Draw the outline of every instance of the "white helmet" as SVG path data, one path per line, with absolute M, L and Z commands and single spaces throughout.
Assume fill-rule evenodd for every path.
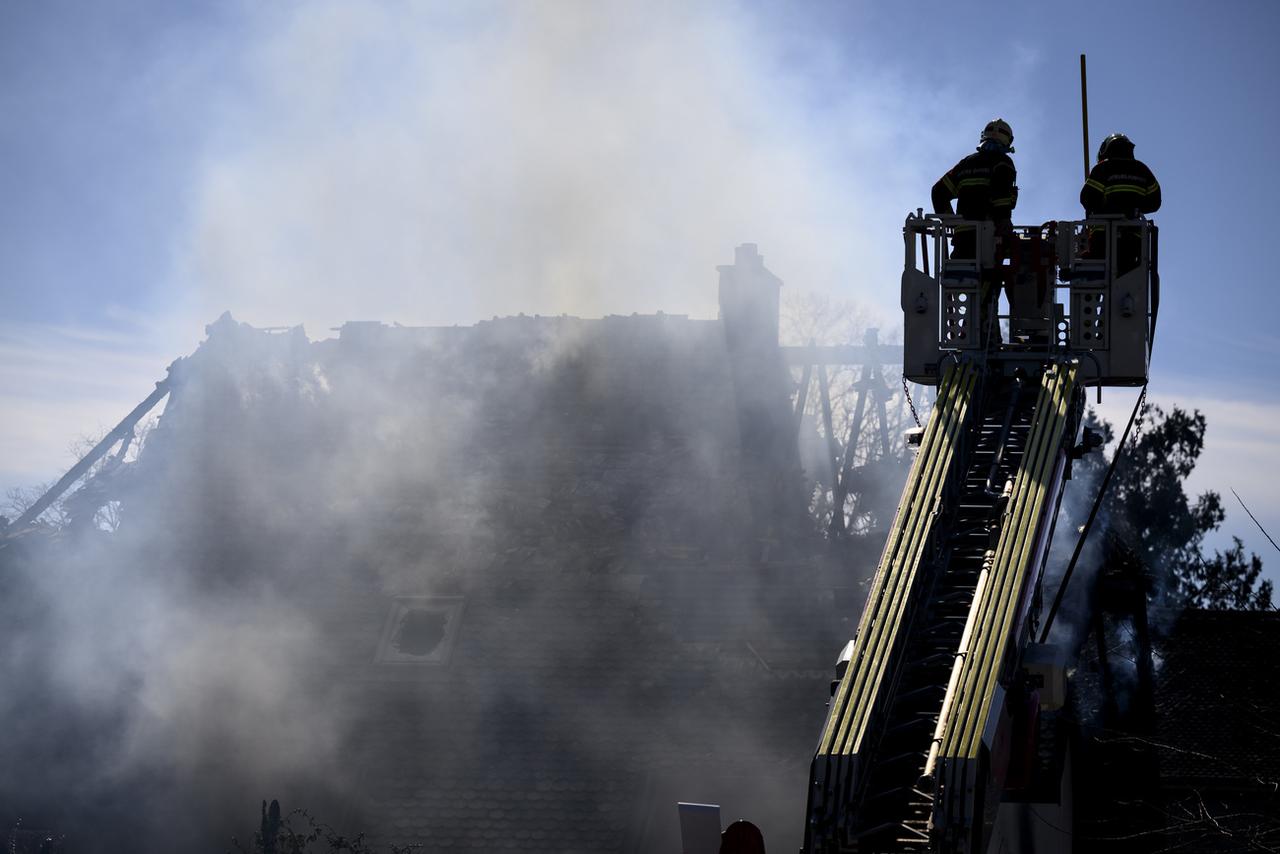
M 1012 143 L 1014 138 L 1012 130 L 1009 124 L 1001 118 L 997 118 L 990 121 L 985 127 L 981 135 L 981 142 L 994 141 L 1000 144 L 1009 151 L 1013 151 Z

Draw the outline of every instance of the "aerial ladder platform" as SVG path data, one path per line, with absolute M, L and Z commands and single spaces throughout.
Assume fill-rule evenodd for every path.
M 1034 642 L 1050 543 L 1071 461 L 1095 444 L 1082 428 L 1086 394 L 1097 386 L 1145 386 L 1159 300 L 1158 229 L 1146 219 L 1107 218 L 1018 227 L 998 241 L 992 224 L 915 213 L 906 220 L 902 305 L 905 317 L 904 377 L 937 387 L 936 404 L 918 440 L 918 448 L 854 637 L 840 655 L 831 701 L 810 771 L 804 854 L 1033 851 L 1056 847 L 1001 837 L 1000 807 L 1047 772 L 1041 715 L 1062 707 L 1062 661 Z M 950 240 L 960 228 L 977 232 L 973 258 L 949 257 Z M 1007 294 L 1008 313 L 999 312 L 1001 290 Z

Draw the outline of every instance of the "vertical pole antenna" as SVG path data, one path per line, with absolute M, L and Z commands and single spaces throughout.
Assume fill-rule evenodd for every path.
M 1083 147 L 1084 177 L 1088 180 L 1089 170 L 1089 141 L 1087 95 L 1086 62 L 1085 54 L 1081 53 L 1080 58 L 1080 82 L 1081 92 Z

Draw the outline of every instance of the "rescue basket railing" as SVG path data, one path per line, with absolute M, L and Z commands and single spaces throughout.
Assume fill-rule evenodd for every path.
M 904 314 L 904 374 L 912 381 L 936 385 L 942 356 L 952 352 L 998 352 L 1011 358 L 1079 355 L 1084 385 L 1142 385 L 1146 379 L 1159 302 L 1158 230 L 1150 220 L 1106 217 L 1001 227 L 991 222 L 915 213 L 907 217 L 904 232 L 905 258 L 901 297 Z M 1000 312 L 1001 292 L 1008 310 Z

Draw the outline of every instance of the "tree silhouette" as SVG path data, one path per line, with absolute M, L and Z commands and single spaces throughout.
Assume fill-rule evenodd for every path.
M 1140 562 L 1153 582 L 1152 604 L 1169 608 L 1194 607 L 1217 609 L 1268 609 L 1272 607 L 1272 582 L 1261 580 L 1262 560 L 1255 554 L 1246 555 L 1239 538 L 1232 549 L 1205 556 L 1205 537 L 1220 527 L 1226 517 L 1220 494 L 1210 490 L 1192 498 L 1185 493 L 1185 481 L 1194 470 L 1204 446 L 1206 419 L 1201 412 L 1173 406 L 1168 412 L 1154 404 L 1143 405 L 1136 426 L 1114 475 L 1110 491 L 1104 503 L 1107 536 L 1125 544 L 1130 555 Z M 1097 477 L 1109 462 L 1096 455 L 1079 471 L 1081 481 L 1096 489 Z M 1114 433 L 1104 422 L 1100 427 L 1108 441 Z
M 1187 567 L 1188 572 L 1179 579 L 1188 604 L 1196 607 L 1210 609 L 1265 610 L 1272 608 L 1273 583 L 1269 580 L 1258 581 L 1263 565 L 1258 555 L 1252 553 L 1246 558 L 1242 541 L 1237 537 L 1233 537 L 1233 547 L 1224 552 L 1215 551 L 1213 558 L 1206 560 L 1202 557 L 1197 565 Z

